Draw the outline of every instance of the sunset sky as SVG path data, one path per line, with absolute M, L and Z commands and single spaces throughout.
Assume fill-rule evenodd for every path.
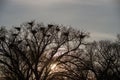
M 116 34 L 120 33 L 120 0 L 0 0 L 0 26 L 4 25 L 5 26 L 8 28 L 13 25 L 16 26 L 20 25 L 21 23 L 33 20 L 35 20 L 39 22 L 42 22 L 46 24 L 49 23 L 62 24 L 66 26 L 71 26 L 75 28 L 79 28 L 81 30 L 87 31 L 91 33 L 91 40 L 109 39 L 111 40 L 116 38 Z

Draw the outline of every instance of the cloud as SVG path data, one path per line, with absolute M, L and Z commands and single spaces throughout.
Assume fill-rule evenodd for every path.
M 19 4 L 26 5 L 30 6 L 28 5 L 33 6 L 39 6 L 37 5 L 42 6 L 48 6 L 53 4 L 60 3 L 64 1 L 65 2 L 67 0 L 63 1 L 65 0 L 12 0 L 12 2 Z
M 113 0 L 9 0 L 12 1 L 14 3 L 25 5 L 26 5 L 30 6 L 28 5 L 33 6 L 38 6 L 36 5 L 43 6 L 47 6 L 57 4 L 63 4 L 61 3 L 66 4 L 75 4 L 88 5 L 101 5 L 105 3 L 107 3 L 107 4 L 111 2 Z
M 117 3 L 117 0 L 113 1 L 114 0 L 5 0 L 7 1 L 7 5 L 4 5 L 5 10 L 1 11 L 2 15 L 0 14 L 0 22 L 1 25 L 9 25 L 7 26 L 14 25 L 18 25 L 25 21 L 27 21 L 33 19 L 39 20 L 44 22 L 47 23 L 54 23 L 66 25 L 71 25 L 72 27 L 82 29 L 80 28 L 87 30 L 91 32 L 91 36 L 93 40 L 98 39 L 96 40 L 103 39 L 113 39 L 115 38 L 113 35 L 119 32 L 120 26 L 119 28 L 120 23 L 119 22 L 118 15 L 116 15 L 118 11 L 117 11 L 116 7 L 113 7 L 114 3 L 118 4 Z M 80 25 L 82 25 L 82 27 L 77 27 Z
M 116 38 L 116 36 L 112 34 L 105 33 L 97 32 L 93 32 L 92 31 L 91 36 L 89 39 L 90 41 L 93 40 L 107 40 L 105 39 L 110 40 L 115 40 Z

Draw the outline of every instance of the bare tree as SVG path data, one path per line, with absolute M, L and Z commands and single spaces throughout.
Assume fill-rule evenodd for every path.
M 117 42 L 120 46 L 120 34 L 117 34 Z
M 100 41 L 98 42 L 94 42 L 89 44 L 86 48 L 86 49 L 88 56 L 89 60 L 88 58 L 89 65 L 88 70 L 91 70 L 94 74 L 97 80 L 118 80 L 120 79 L 119 75 L 120 77 L 120 54 L 119 49 L 120 51 L 120 45 L 115 42 L 107 41 Z
M 0 33 L 0 56 L 4 58 L 0 58 L 0 63 L 4 65 L 4 69 L 3 71 L 5 76 L 10 80 L 46 80 L 55 79 L 56 77 L 59 79 L 72 79 L 76 80 L 78 78 L 76 77 L 75 79 L 73 75 L 77 72 L 74 72 L 71 67 L 67 63 L 67 60 L 71 60 L 70 57 L 74 58 L 75 60 L 71 61 L 68 61 L 68 62 L 77 66 L 77 63 L 73 63 L 77 60 L 76 58 L 68 54 L 78 53 L 77 52 L 82 44 L 83 46 L 84 44 L 84 37 L 85 39 L 88 35 L 88 33 L 79 31 L 72 28 L 69 28 L 62 26 L 57 25 L 49 24 L 46 26 L 41 23 L 36 23 L 33 21 L 21 25 L 20 27 L 15 27 L 11 30 L 8 31 L 3 34 Z M 60 53 L 58 56 L 59 50 L 62 48 L 66 49 Z M 57 70 L 54 69 L 56 68 Z M 70 74 L 71 71 L 71 75 Z

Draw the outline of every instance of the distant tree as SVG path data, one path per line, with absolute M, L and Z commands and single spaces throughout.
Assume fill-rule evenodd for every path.
M 120 34 L 117 34 L 117 42 L 120 46 Z
M 79 62 L 77 57 L 71 55 L 69 55 L 74 53 L 79 54 L 79 50 L 81 45 L 84 45 L 84 39 L 89 35 L 87 34 L 89 33 L 77 30 L 76 30 L 70 27 L 70 28 L 65 27 L 63 26 L 51 24 L 49 24 L 46 26 L 41 23 L 42 24 L 36 23 L 34 22 L 36 21 L 32 21 L 22 25 L 19 27 L 14 27 L 10 30 L 2 29 L 1 27 L 0 34 L 0 58 L 0 63 L 5 66 L 4 67 L 3 72 L 7 79 L 8 80 L 53 80 L 57 78 L 57 80 L 63 79 L 67 79 L 80 80 L 81 75 L 77 74 L 74 68 L 78 69 L 76 68 L 78 67 L 72 67 L 75 66 L 73 65 L 78 66 L 77 62 Z M 58 56 L 59 50 L 62 48 L 66 49 L 61 53 Z M 80 76 L 78 79 L 78 75 Z M 69 65 L 72 64 L 73 66 Z M 84 75 L 86 72 L 85 70 Z
M 87 59 L 88 63 L 89 61 L 87 69 L 93 72 L 97 80 L 119 80 L 120 78 L 120 45 L 115 42 L 107 41 L 97 41 L 99 42 L 94 42 L 89 44 L 86 48 L 87 56 L 88 54 L 88 61 Z

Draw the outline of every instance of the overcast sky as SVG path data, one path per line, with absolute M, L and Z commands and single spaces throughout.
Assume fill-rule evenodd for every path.
M 0 25 L 4 25 L 9 27 L 13 25 L 20 25 L 21 23 L 33 20 L 35 20 L 39 22 L 44 22 L 45 24 L 49 23 L 62 24 L 66 26 L 70 26 L 69 25 L 75 28 L 79 28 L 81 30 L 87 31 L 91 33 L 91 40 L 110 39 L 115 39 L 117 33 L 120 33 L 120 5 L 119 7 L 120 0 L 0 0 Z

